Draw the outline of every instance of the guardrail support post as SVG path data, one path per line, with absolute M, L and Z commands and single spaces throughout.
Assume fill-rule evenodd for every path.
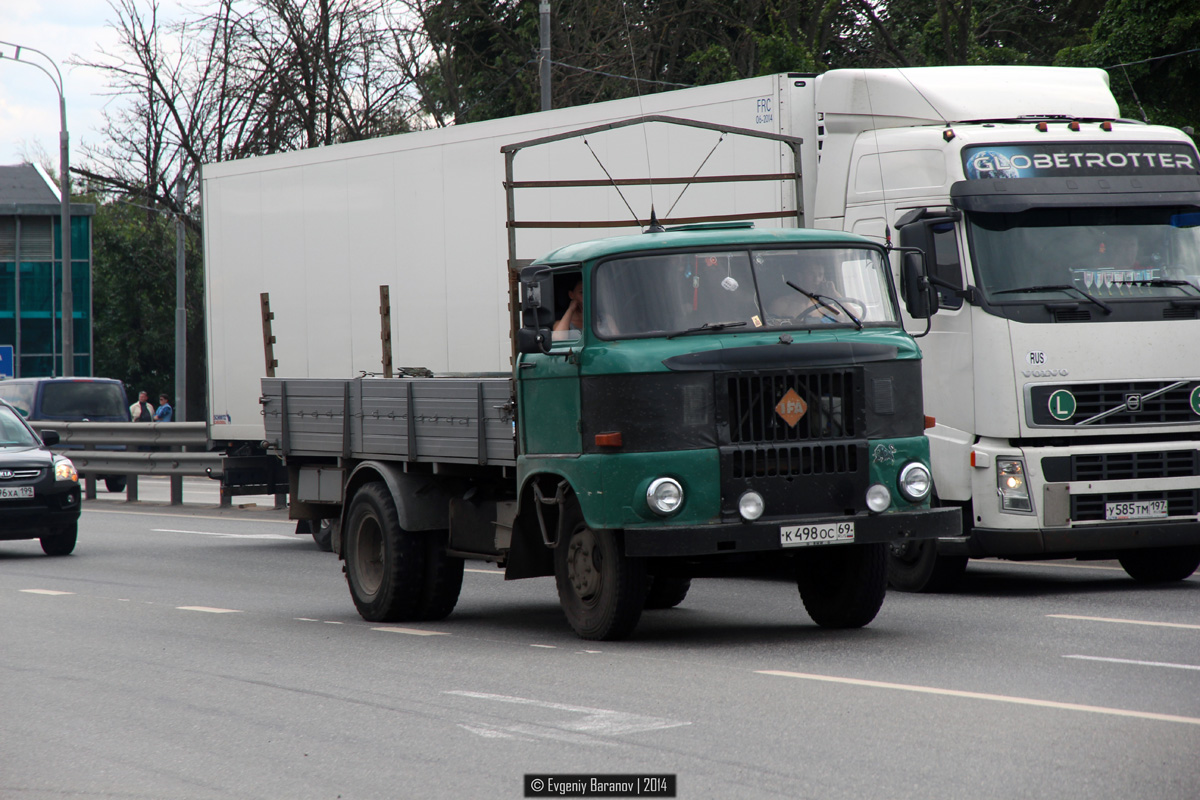
M 138 502 L 138 476 L 134 474 L 129 474 L 127 480 L 126 495 L 126 502 Z
M 183 476 L 170 476 L 170 503 L 172 506 L 183 505 Z
M 274 496 L 274 509 L 279 510 L 287 508 L 287 492 L 282 493 L 276 493 Z
M 89 475 L 84 478 L 84 495 L 85 499 L 92 500 L 96 499 L 97 494 L 96 483 L 96 477 Z
M 232 497 L 226 486 L 225 486 L 223 481 L 220 488 L 219 507 L 222 508 L 232 508 Z

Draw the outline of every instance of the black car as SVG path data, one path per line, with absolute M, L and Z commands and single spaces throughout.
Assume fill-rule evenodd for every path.
M 50 451 L 48 447 L 58 442 L 57 431 L 44 431 L 40 438 L 15 409 L 5 401 L 0 400 L 0 540 L 39 539 L 43 550 L 47 555 L 67 555 L 73 551 L 77 538 L 77 528 L 81 510 L 81 493 L 77 471 L 69 459 Z

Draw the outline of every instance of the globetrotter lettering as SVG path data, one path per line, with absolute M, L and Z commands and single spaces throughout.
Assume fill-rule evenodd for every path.
M 1093 144 L 1074 149 L 1062 144 L 999 145 L 964 149 L 964 166 L 967 179 L 1000 179 L 1059 176 L 1197 174 L 1200 170 L 1200 160 L 1192 148 L 1182 143 L 1162 143 L 1158 144 Z

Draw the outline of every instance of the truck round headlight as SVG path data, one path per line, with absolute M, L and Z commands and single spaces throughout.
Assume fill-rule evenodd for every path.
M 891 504 L 891 499 L 890 492 L 887 487 L 881 484 L 873 484 L 868 489 L 866 495 L 866 502 L 869 510 L 875 513 L 880 513 L 886 510 Z
M 682 504 L 684 495 L 681 485 L 672 478 L 660 478 L 653 481 L 648 487 L 646 495 L 647 504 L 653 512 L 665 516 L 674 513 Z
M 738 502 L 738 510 L 743 519 L 750 521 L 756 520 L 764 514 L 765 506 L 763 497 L 757 491 L 749 490 L 742 494 Z
M 898 480 L 898 488 L 902 496 L 907 500 L 914 503 L 922 501 L 930 494 L 932 483 L 930 472 L 923 464 L 916 462 L 911 462 L 901 470 Z

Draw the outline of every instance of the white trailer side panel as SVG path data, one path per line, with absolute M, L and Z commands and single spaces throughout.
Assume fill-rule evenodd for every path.
M 789 129 L 793 116 L 780 112 L 797 81 L 778 75 L 731 83 L 206 166 L 203 175 L 209 368 L 209 409 L 214 440 L 262 440 L 259 381 L 264 372 L 259 293 L 270 294 L 278 376 L 342 378 L 381 371 L 378 286 L 390 285 L 395 365 L 428 367 L 438 373 L 509 371 L 509 339 L 503 145 L 642 115 L 665 114 L 759 130 L 805 136 Z M 718 135 L 709 131 L 653 125 L 632 127 L 522 151 L 514 161 L 518 180 L 624 177 L 675 177 L 790 171 L 792 158 L 777 143 Z M 653 205 L 660 217 L 680 218 L 718 213 L 796 209 L 793 189 L 774 183 L 625 187 L 625 201 L 612 188 L 523 190 L 515 195 L 519 220 L 619 220 L 635 215 L 645 222 Z M 534 258 L 561 245 L 618 232 L 611 229 L 520 230 L 518 258 Z M 799 104 L 812 108 L 810 79 Z

